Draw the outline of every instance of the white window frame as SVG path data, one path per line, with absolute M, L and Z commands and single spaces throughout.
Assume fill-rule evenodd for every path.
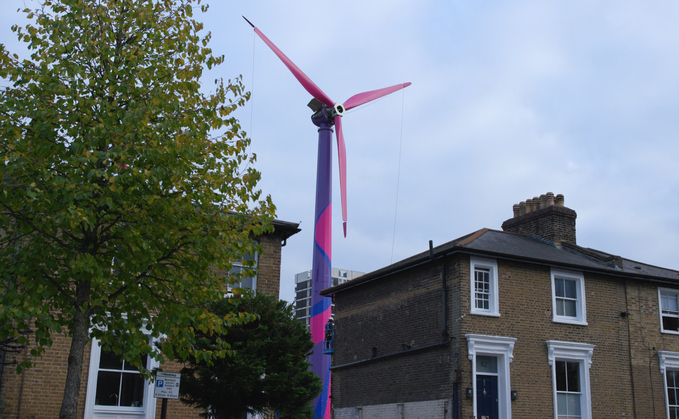
M 465 336 L 468 342 L 468 357 L 472 364 L 473 412 L 473 416 L 477 418 L 476 375 L 476 355 L 497 357 L 498 361 L 498 407 L 499 417 L 504 418 L 511 418 L 511 397 L 510 364 L 513 359 L 513 351 L 516 339 L 517 338 L 471 334 L 466 334 Z
M 579 363 L 580 370 L 581 400 L 581 419 L 592 419 L 591 400 L 591 390 L 589 372 L 592 362 L 593 351 L 596 345 L 581 343 L 550 340 L 546 342 L 548 349 L 548 362 L 552 369 L 553 398 L 554 418 L 558 418 L 556 367 L 556 361 L 574 361 Z
M 573 324 L 587 326 L 586 312 L 585 289 L 585 283 L 583 274 L 580 272 L 555 269 L 551 269 L 551 276 L 552 304 L 553 322 Z M 558 277 L 559 279 L 574 280 L 576 283 L 576 297 L 577 295 L 576 308 L 577 315 L 575 317 L 557 314 L 557 306 L 556 285 L 555 281 Z
M 496 261 L 492 259 L 476 258 L 478 257 L 470 257 L 470 314 L 500 317 L 499 304 L 498 270 Z M 489 272 L 489 309 L 484 309 L 476 308 L 475 272 L 477 268 L 487 269 Z
M 666 373 L 667 369 L 672 370 L 679 370 L 679 352 L 667 351 L 658 351 L 660 370 L 663 377 L 663 386 L 665 395 L 665 399 L 666 417 L 669 418 L 670 417 L 667 379 Z
M 234 271 L 234 269 L 239 269 L 241 274 L 245 269 L 250 269 L 254 270 L 255 274 L 251 277 L 252 281 L 252 287 L 246 289 L 250 289 L 256 293 L 257 291 L 257 283 L 258 277 L 256 269 L 258 268 L 259 258 L 259 252 L 255 252 L 253 259 L 255 262 L 253 266 L 251 267 L 246 266 L 240 261 L 233 262 L 231 271 Z M 234 288 L 238 288 L 242 286 L 242 281 L 233 284 L 229 283 L 227 286 L 229 292 L 228 296 Z
M 675 289 L 667 288 L 658 288 L 658 307 L 660 324 L 660 328 L 662 333 L 675 334 L 679 334 L 679 330 L 665 330 L 663 323 L 663 317 L 664 317 L 662 305 L 662 294 L 671 294 L 679 299 L 679 290 Z M 667 316 L 670 317 L 676 317 L 674 316 Z
M 156 400 L 154 396 L 154 388 L 152 381 L 147 381 L 145 391 L 142 407 L 110 406 L 95 405 L 96 391 L 101 353 L 101 347 L 98 339 L 92 339 L 90 362 L 88 376 L 84 418 L 110 417 L 123 418 L 155 419 L 156 415 Z M 159 367 L 159 362 L 148 356 L 147 363 L 147 369 L 150 370 Z

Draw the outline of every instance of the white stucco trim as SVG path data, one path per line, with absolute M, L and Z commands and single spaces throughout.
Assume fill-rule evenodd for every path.
M 97 339 L 92 339 L 90 362 L 89 366 L 85 404 L 84 417 L 94 419 L 101 417 L 111 418 L 109 417 L 136 419 L 155 419 L 156 415 L 156 400 L 154 397 L 154 390 L 152 381 L 147 381 L 144 397 L 143 407 L 127 407 L 99 406 L 95 404 L 96 390 L 98 372 L 101 353 L 101 348 Z M 160 364 L 149 355 L 147 363 L 147 369 L 152 370 Z
M 465 334 L 468 342 L 468 357 L 471 362 L 472 367 L 473 409 L 473 416 L 477 417 L 476 392 L 476 355 L 496 356 L 498 360 L 498 409 L 501 418 L 511 418 L 511 392 L 510 369 L 509 365 L 513 359 L 513 351 L 516 338 L 473 334 Z
M 592 363 L 593 350 L 596 346 L 592 344 L 551 340 L 546 342 L 548 349 L 548 363 L 551 367 L 552 371 L 554 418 L 558 418 L 557 405 L 556 366 L 554 361 L 558 359 L 562 360 L 579 362 L 580 366 L 581 386 L 582 387 L 581 394 L 582 394 L 581 405 L 582 419 L 592 419 L 591 398 L 591 391 L 589 371 Z

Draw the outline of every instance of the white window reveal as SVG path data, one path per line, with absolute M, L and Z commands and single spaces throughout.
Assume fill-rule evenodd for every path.
M 586 317 L 585 288 L 583 273 L 558 270 L 551 270 L 553 310 L 553 321 L 558 322 L 582 325 L 587 325 Z
M 555 419 L 591 419 L 591 397 L 589 373 L 593 351 L 595 345 L 580 343 L 556 341 L 547 341 L 548 351 L 548 363 L 552 366 L 553 384 L 554 415 Z
M 472 257 L 470 260 L 470 297 L 471 313 L 492 316 L 500 316 L 499 307 L 498 282 L 498 273 L 497 264 L 495 260 L 477 258 Z
M 670 419 L 679 419 L 679 352 L 663 351 L 658 351 L 659 360 L 661 373 L 663 374 L 665 392 L 666 417 Z
M 511 397 L 510 364 L 513 359 L 513 349 L 517 338 L 471 334 L 466 334 L 468 345 L 468 357 L 472 363 L 473 414 L 475 418 L 489 417 L 511 418 Z
M 98 340 L 93 339 L 90 360 L 85 408 L 85 417 L 94 419 L 103 418 L 155 419 L 156 401 L 153 395 L 153 384 L 149 381 L 145 381 L 136 368 L 123 360 L 121 356 L 107 351 L 102 351 Z M 157 367 L 158 363 L 149 357 L 145 357 L 142 361 L 142 365 L 151 370 Z
M 662 332 L 679 333 L 679 290 L 659 288 L 660 313 L 661 327 Z

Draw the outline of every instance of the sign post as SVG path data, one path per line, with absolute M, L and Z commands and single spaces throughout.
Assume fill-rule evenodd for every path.
M 179 395 L 180 381 L 181 374 L 177 373 L 170 373 L 158 371 L 156 375 L 154 390 L 154 398 L 163 398 L 162 404 L 161 419 L 166 419 L 167 409 L 167 398 L 178 399 Z

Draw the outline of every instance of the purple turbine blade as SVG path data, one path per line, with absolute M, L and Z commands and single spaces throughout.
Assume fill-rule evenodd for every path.
M 258 29 L 253 26 L 256 34 L 261 38 L 288 68 L 307 91 L 315 98 L 327 106 L 332 107 L 334 106 L 334 102 L 307 76 L 284 54 Z
M 355 95 L 349 98 L 343 105 L 346 110 L 350 110 L 351 109 L 382 97 L 394 92 L 402 89 L 411 85 L 411 82 L 400 84 L 385 88 L 361 93 Z
M 346 149 L 343 135 L 341 117 L 340 115 L 335 115 L 334 120 L 336 131 L 338 154 L 338 162 L 340 177 L 341 200 L 343 225 L 344 237 L 346 237 L 347 219 L 347 190 L 346 179 L 347 181 L 346 172 Z

